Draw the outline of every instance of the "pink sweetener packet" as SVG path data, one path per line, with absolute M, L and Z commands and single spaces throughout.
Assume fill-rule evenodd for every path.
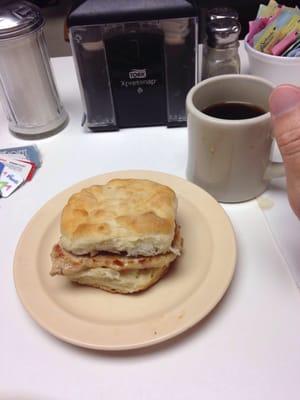
M 252 47 L 253 45 L 253 38 L 255 35 L 266 27 L 270 19 L 271 18 L 263 17 L 261 18 L 257 18 L 256 20 L 250 21 L 249 22 L 249 32 L 247 37 L 247 41 Z
M 282 54 L 290 45 L 296 41 L 299 36 L 299 34 L 297 31 L 293 31 L 286 36 L 280 41 L 276 44 L 275 44 L 271 50 L 271 53 L 274 55 L 278 56 Z

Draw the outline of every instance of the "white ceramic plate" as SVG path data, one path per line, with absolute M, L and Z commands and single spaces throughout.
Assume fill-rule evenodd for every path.
M 221 206 L 203 190 L 183 179 L 162 173 L 146 171 L 122 171 L 90 178 L 71 187 L 56 196 L 42 207 L 31 220 L 24 231 L 17 246 L 14 262 L 14 275 L 17 292 L 23 304 L 32 317 L 45 329 L 57 337 L 72 344 L 89 348 L 107 350 L 119 350 L 137 348 L 151 345 L 166 340 L 183 332 L 198 322 L 209 313 L 220 300 L 231 282 L 235 268 L 236 250 L 235 239 L 231 223 Z M 129 295 L 113 294 L 97 289 L 72 284 L 63 276 L 50 277 L 50 251 L 59 238 L 59 224 L 61 211 L 71 194 L 93 184 L 103 184 L 115 177 L 122 178 L 139 178 L 150 179 L 168 185 L 176 192 L 178 199 L 178 222 L 181 226 L 184 243 L 184 252 L 172 266 L 169 271 L 156 285 L 141 293 Z

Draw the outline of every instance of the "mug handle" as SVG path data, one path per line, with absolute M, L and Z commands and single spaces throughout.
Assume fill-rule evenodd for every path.
M 272 178 L 284 177 L 285 175 L 285 170 L 284 163 L 282 162 L 278 162 L 270 161 L 267 167 L 264 175 L 264 179 L 269 180 L 274 179 Z

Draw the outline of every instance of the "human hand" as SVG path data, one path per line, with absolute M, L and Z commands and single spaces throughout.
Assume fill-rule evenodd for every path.
M 274 89 L 270 97 L 269 102 L 273 125 L 273 133 L 282 156 L 286 171 L 287 181 L 287 188 L 289 200 L 291 206 L 296 215 L 300 218 L 300 87 L 285 84 L 287 85 L 281 85 Z

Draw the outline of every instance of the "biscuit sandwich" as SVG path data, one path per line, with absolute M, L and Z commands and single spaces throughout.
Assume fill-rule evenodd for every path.
M 174 260 L 181 254 L 182 246 L 182 240 L 179 227 L 176 223 L 177 199 L 173 190 L 166 186 L 149 180 L 135 179 L 114 179 L 103 185 L 96 185 L 86 188 L 71 196 L 62 212 L 60 229 L 61 237 L 58 243 L 54 245 L 51 254 L 52 264 L 51 275 L 62 275 L 79 284 L 91 286 L 118 293 L 132 293 L 144 290 L 156 283 L 167 271 Z

